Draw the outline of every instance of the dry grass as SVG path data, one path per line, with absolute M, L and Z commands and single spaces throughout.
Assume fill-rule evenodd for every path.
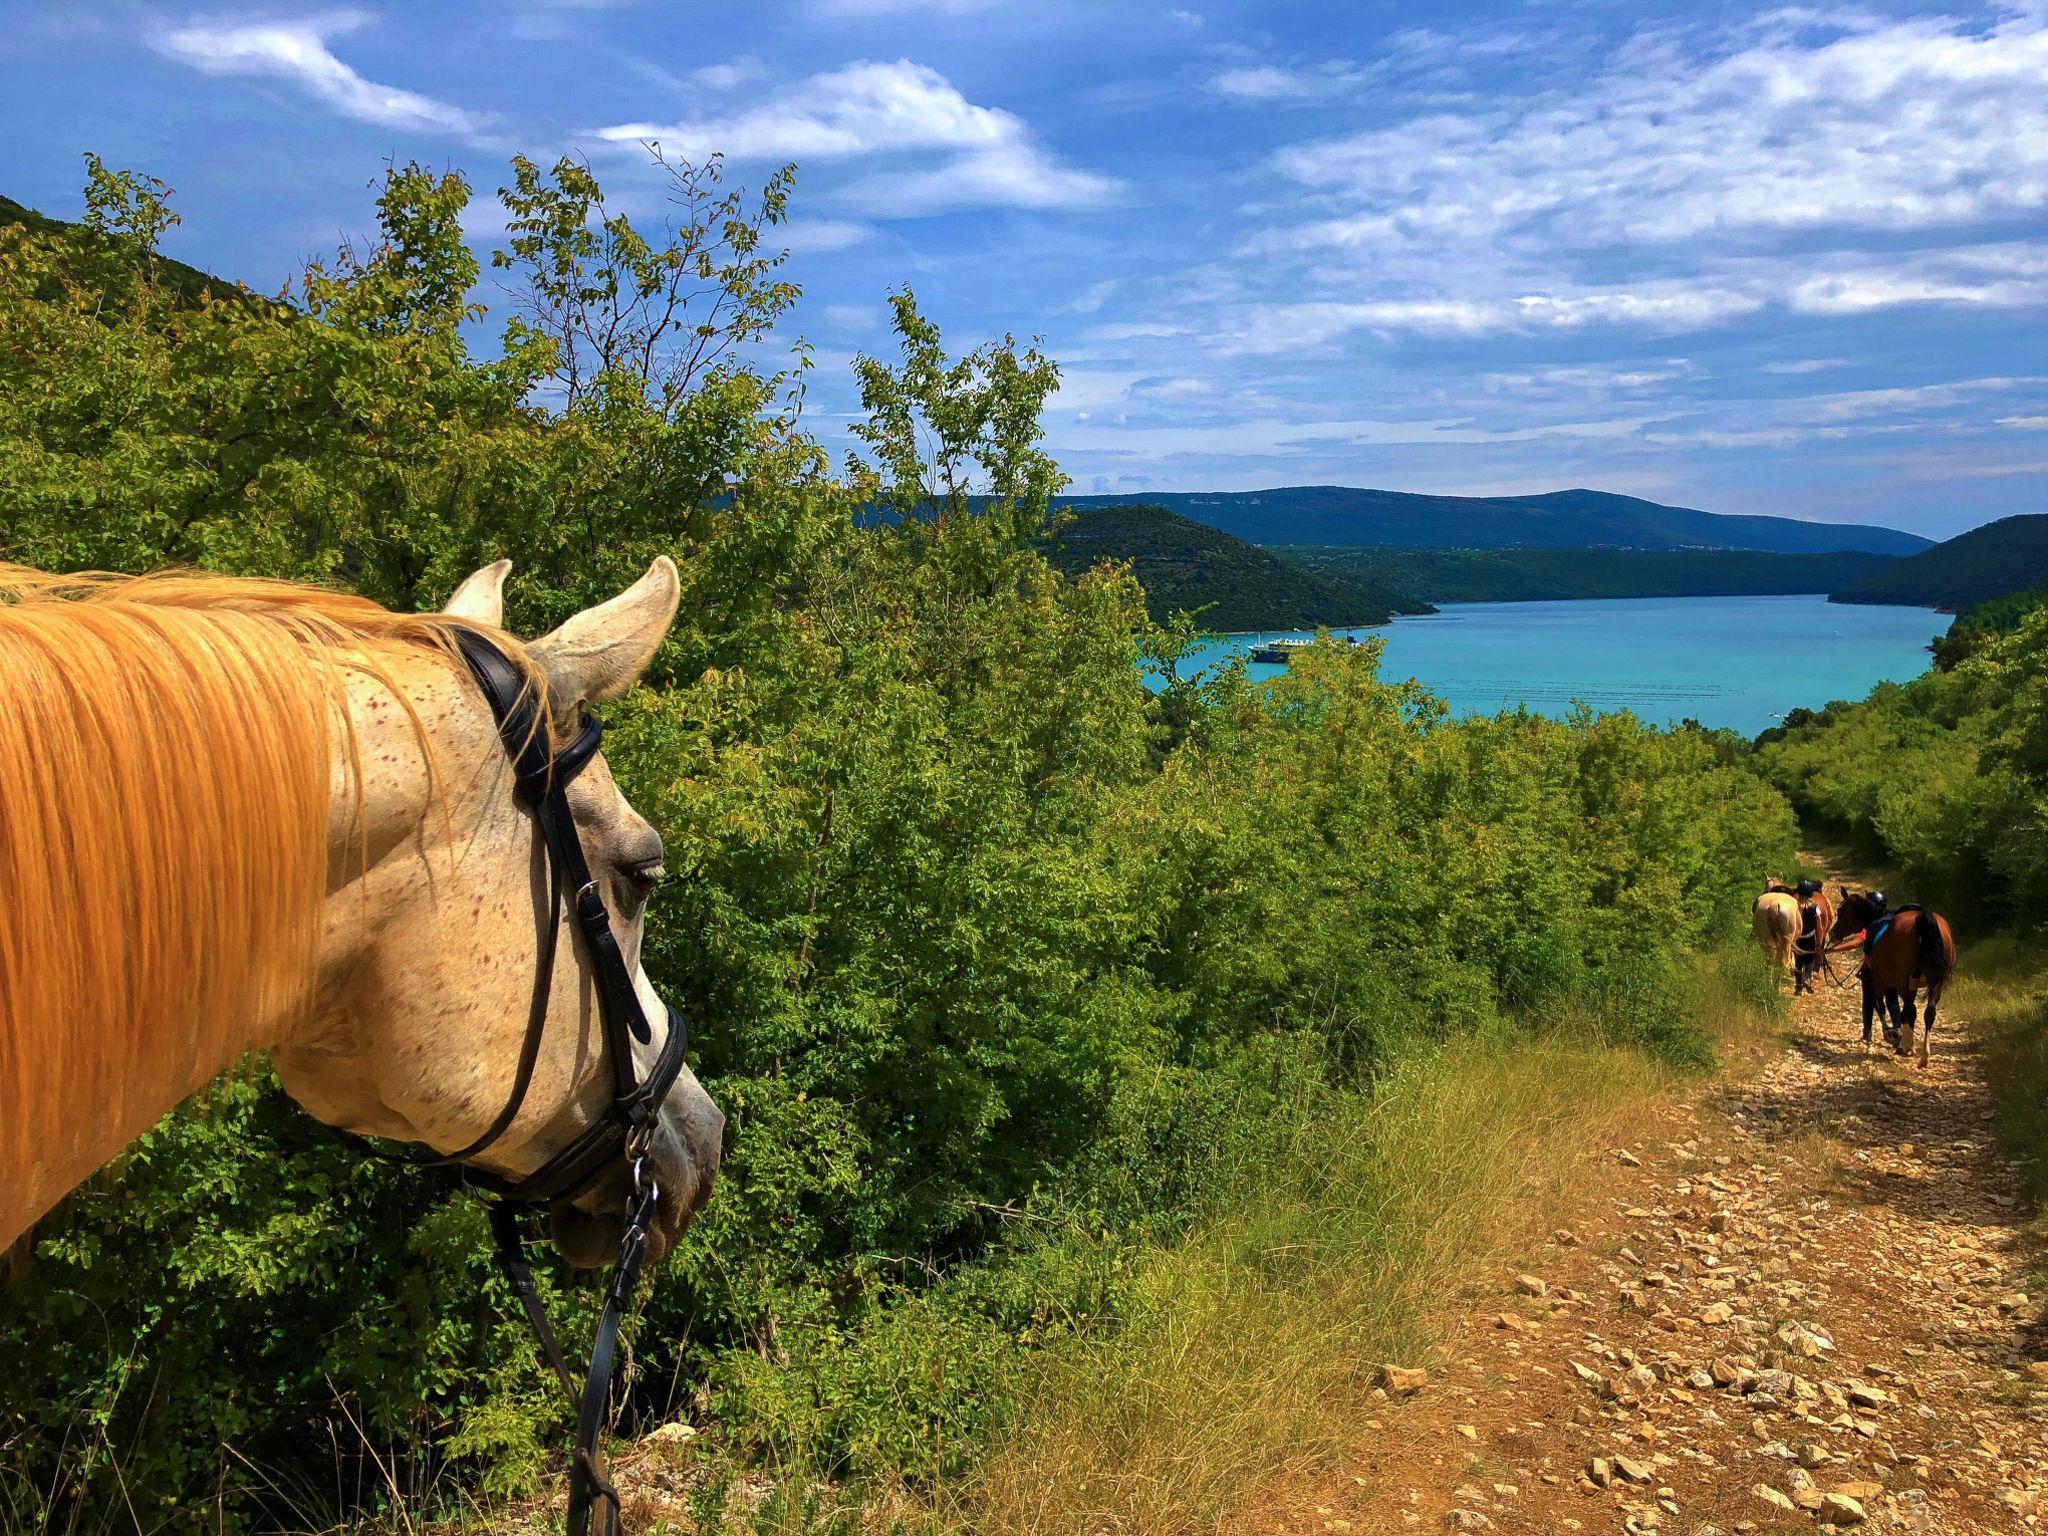
M 1505 1033 L 1412 1051 L 1369 1091 L 1333 1099 L 1295 1126 L 1284 1153 L 1247 1178 L 1227 1215 L 1208 1221 L 1170 1247 L 1131 1250 L 1137 1299 L 1120 1327 L 1052 1354 L 977 1476 L 926 1496 L 891 1486 L 832 1489 L 796 1470 L 771 1482 L 783 1496 L 685 1526 L 795 1536 L 857 1531 L 1010 1536 L 1180 1536 L 1238 1529 L 1296 1480 L 1340 1461 L 1362 1436 L 1379 1363 L 1429 1364 L 1461 1297 L 1476 1286 L 1494 1290 L 1572 1206 L 1589 1161 L 1640 1135 L 1676 1076 L 1641 1051 L 1552 1034 Z M 1783 1027 L 1752 1005 L 1758 987 L 1737 966 L 1708 966 L 1682 1006 L 1713 1032 L 1724 1055 L 1742 1059 L 1777 1038 Z
M 1303 1125 L 1289 1152 L 1233 1214 L 1147 1261 L 1146 1306 L 1136 1327 L 1061 1365 L 1046 1378 L 984 1474 L 931 1512 L 941 1529 L 1018 1533 L 1111 1532 L 1164 1536 L 1217 1529 L 1276 1485 L 1335 1459 L 1356 1437 L 1371 1408 L 1371 1375 L 1381 1361 L 1427 1357 L 1443 1304 L 1474 1280 L 1497 1284 L 1501 1270 L 1549 1226 L 1585 1158 L 1623 1136 L 1670 1083 L 1669 1074 L 1639 1053 L 1553 1038 L 1457 1042 L 1405 1061 L 1369 1100 Z
M 2040 943 L 2002 935 L 1976 941 L 1961 951 L 1955 980 L 1942 1004 L 1942 1028 L 1954 1021 L 1979 1037 L 1986 1055 L 1986 1069 L 1998 1110 L 2000 1136 L 2007 1152 L 2019 1165 L 2026 1190 L 2040 1217 L 2041 1236 L 2048 1240 L 2048 970 Z

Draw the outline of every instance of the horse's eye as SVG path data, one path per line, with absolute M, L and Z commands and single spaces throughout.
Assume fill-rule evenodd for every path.
M 627 883 L 639 899 L 645 900 L 663 880 L 666 872 L 664 864 L 660 859 L 629 866 L 624 871 Z

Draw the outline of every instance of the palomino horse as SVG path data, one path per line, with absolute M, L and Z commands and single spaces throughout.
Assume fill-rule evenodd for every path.
M 1862 934 L 1865 950 L 1859 973 L 1862 985 L 1863 1045 L 1870 1046 L 1872 1020 L 1882 1011 L 1888 1015 L 1885 1032 L 1901 1056 L 1912 1049 L 1918 990 L 1924 984 L 1927 994 L 1925 1019 L 1918 1050 L 1918 1064 L 1926 1066 L 1939 1002 L 1958 958 L 1950 926 L 1940 915 L 1913 904 L 1886 913 L 1866 892 L 1852 892 L 1844 885 L 1837 917 L 1830 933 L 1831 943 Z
M 1771 880 L 1752 906 L 1752 931 L 1758 943 L 1778 969 L 1792 970 L 1795 966 L 1795 947 L 1801 925 L 1797 898 L 1779 881 Z
M 363 599 L 291 584 L 203 575 L 57 577 L 0 565 L 0 1182 L 0 1249 L 177 1103 L 249 1051 L 268 1051 L 286 1090 L 323 1122 L 456 1154 L 490 1141 L 474 1163 L 510 1181 L 534 1173 L 603 1122 L 627 1086 L 658 1073 L 667 1096 L 645 1095 L 624 1157 L 550 1204 L 557 1247 L 578 1266 L 604 1263 L 632 1223 L 619 1213 L 648 1172 L 646 1254 L 659 1258 L 707 1197 L 719 1159 L 723 1118 L 665 1038 L 678 1027 L 639 965 L 642 908 L 661 873 L 662 842 L 620 794 L 588 730 L 544 799 L 519 782 L 473 652 L 481 642 L 511 679 L 532 735 L 575 737 L 585 707 L 624 694 L 654 656 L 679 604 L 679 576 L 664 557 L 627 591 L 525 647 L 501 631 L 504 560 L 469 577 L 440 616 L 397 615 Z M 589 870 L 566 917 L 549 885 L 579 842 Z M 634 1022 L 630 1052 L 606 1048 L 627 1035 L 606 1027 L 623 1012 Z

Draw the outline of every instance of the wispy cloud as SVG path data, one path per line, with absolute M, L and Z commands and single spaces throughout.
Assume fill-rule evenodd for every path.
M 811 10 L 820 15 L 858 17 L 922 12 L 939 13 L 966 13 L 986 9 L 993 0 L 812 0 Z
M 1503 101 L 1482 111 L 1438 114 L 1359 134 L 1294 146 L 1277 157 L 1284 174 L 1362 205 L 1358 213 L 1324 227 L 1327 239 L 1375 241 L 1452 218 L 1469 236 L 1507 236 L 1534 227 L 1570 243 L 1670 241 L 1818 229 L 1911 230 L 1959 226 L 2042 208 L 2048 197 L 2048 22 L 2018 18 L 1984 32 L 1932 19 L 1849 31 L 1815 47 L 1775 35 L 1717 56 L 1675 58 L 1650 71 L 1632 62 L 1571 91 Z
M 775 231 L 775 237 L 796 252 L 818 254 L 846 249 L 865 242 L 876 234 L 873 226 L 857 221 L 799 218 Z
M 369 19 L 361 12 L 342 12 L 291 21 L 239 22 L 195 21 L 157 31 L 149 41 L 163 55 L 211 75 L 268 78 L 296 87 L 330 109 L 355 120 L 392 128 L 445 132 L 474 142 L 486 138 L 492 119 L 408 89 L 366 80 L 328 48 L 328 39 L 359 29 Z
M 806 78 L 739 112 L 667 123 L 633 122 L 597 129 L 597 138 L 615 143 L 655 140 L 693 159 L 719 152 L 741 160 L 837 161 L 901 156 L 913 162 L 844 190 L 843 197 L 871 214 L 898 217 L 969 206 L 1069 207 L 1104 201 L 1120 184 L 1102 173 L 1068 165 L 1037 142 L 1027 123 L 1010 112 L 972 103 L 939 72 L 904 59 L 891 63 L 863 61 Z
M 1246 248 L 1269 259 L 1303 258 L 1326 286 L 1382 289 L 1347 322 L 1464 334 L 1611 320 L 1674 326 L 1715 324 L 1765 303 L 1812 315 L 1842 316 L 1905 305 L 2023 306 L 2048 298 L 2048 269 L 2013 233 L 2048 207 L 2048 12 L 2028 7 L 1985 27 L 1937 18 L 1879 22 L 1846 13 L 1776 12 L 1732 29 L 1648 32 L 1615 50 L 1600 71 L 1556 89 L 1425 112 L 1348 134 L 1294 143 L 1273 155 L 1272 168 L 1299 188 L 1304 217 L 1270 223 Z M 1671 282 L 1707 297 L 1637 302 L 1598 277 L 1627 267 L 1691 271 Z M 1241 92 L 1280 95 L 1303 89 L 1305 77 L 1263 67 L 1229 72 Z
M 1802 375 L 1850 365 L 1851 359 L 1839 357 L 1779 361 L 1763 365 L 1762 372 L 1777 375 Z
M 1696 287 L 1674 282 L 1636 287 L 1521 294 L 1510 298 L 1424 298 L 1253 303 L 1230 317 L 1219 339 L 1229 352 L 1253 355 L 1277 355 L 1327 347 L 1359 332 L 1404 333 L 1448 338 L 1577 331 L 1600 327 L 1623 327 L 1663 336 L 1702 329 L 1756 311 L 1766 301 L 1756 293 L 1715 286 Z
M 1212 76 L 1206 84 L 1211 91 L 1224 97 L 1253 102 L 1308 100 L 1325 93 L 1331 86 L 1330 77 L 1271 65 L 1255 65 L 1226 69 Z

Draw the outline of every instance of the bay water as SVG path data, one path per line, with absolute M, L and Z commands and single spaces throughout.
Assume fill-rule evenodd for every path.
M 1863 697 L 1877 682 L 1910 680 L 1930 666 L 1929 643 L 1947 630 L 1951 616 L 1926 608 L 1829 604 L 1821 595 L 1623 599 L 1445 605 L 1436 615 L 1397 618 L 1389 625 L 1332 632 L 1386 641 L 1381 675 L 1391 681 L 1414 677 L 1461 715 L 1527 706 L 1538 713 L 1560 717 L 1577 700 L 1603 712 L 1628 709 L 1653 725 L 1688 719 L 1753 735 L 1777 723 L 1788 710 Z M 1182 664 L 1183 673 L 1279 639 L 1310 639 L 1313 631 L 1214 636 Z M 1253 663 L 1254 678 L 1273 676 L 1285 667 Z

